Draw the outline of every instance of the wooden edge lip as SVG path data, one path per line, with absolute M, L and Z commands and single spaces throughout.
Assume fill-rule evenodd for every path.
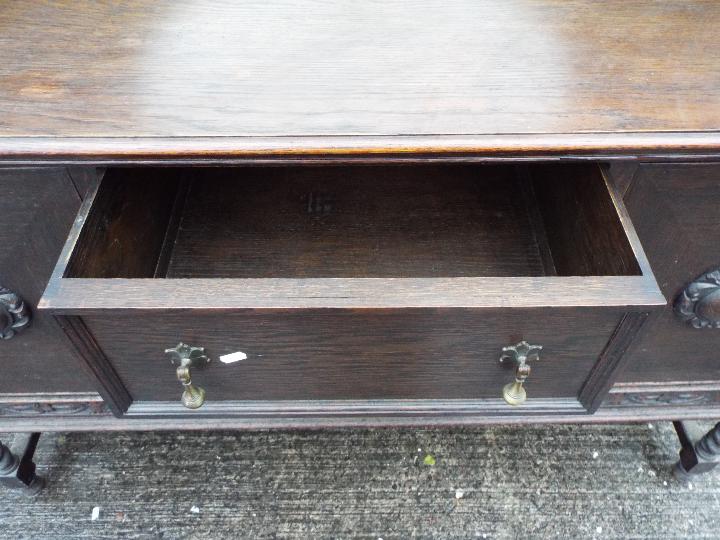
M 659 293 L 662 295 L 651 267 L 643 248 L 627 209 L 624 204 L 622 196 L 618 193 L 609 178 L 608 171 L 598 165 L 597 169 L 603 180 L 623 229 L 625 235 L 633 252 L 633 254 L 643 276 L 654 283 Z
M 57 289 L 57 284 L 62 282 L 64 274 L 81 233 L 86 220 L 89 214 L 100 187 L 100 180 L 96 180 L 90 188 L 78 211 L 61 252 L 55 265 L 39 303 L 42 304 L 46 296 L 51 295 Z
M 187 412 L 184 416 L 166 417 L 158 416 L 150 417 L 99 415 L 79 417 L 68 416 L 7 418 L 0 421 L 0 433 L 32 430 L 44 432 L 71 431 L 145 431 L 198 430 L 319 429 L 427 427 L 472 427 L 492 425 L 508 426 L 532 424 L 607 424 L 646 421 L 662 421 L 672 419 L 718 420 L 718 408 L 705 406 L 701 407 L 675 406 L 670 407 L 611 408 L 603 407 L 593 414 L 569 412 L 552 412 L 527 415 L 517 414 L 438 415 L 388 416 L 317 416 L 300 418 L 290 417 L 269 418 L 265 417 L 194 417 L 193 412 Z
M 276 401 L 221 401 L 205 403 L 202 408 L 192 411 L 191 416 L 225 418 L 234 416 L 267 418 L 280 417 L 291 417 L 298 418 L 319 416 L 330 417 L 364 417 L 376 415 L 388 415 L 406 417 L 441 414 L 462 416 L 483 414 L 490 415 L 523 416 L 559 412 L 579 414 L 588 414 L 576 398 L 566 398 L 537 398 L 516 408 L 509 405 L 501 399 L 400 400 L 394 399 L 360 400 L 298 400 Z M 188 416 L 188 410 L 177 401 L 134 401 L 122 417 Z
M 648 308 L 666 306 L 666 301 L 653 279 L 642 276 L 596 277 L 425 278 L 289 279 L 109 279 L 53 278 L 38 305 L 39 309 L 50 310 L 57 314 L 77 314 L 95 312 L 147 310 L 152 311 L 193 310 L 213 312 L 249 309 L 318 309 L 479 308 L 632 307 Z
M 0 136 L 0 162 L 70 162 L 83 159 L 99 163 L 117 160 L 146 160 L 159 162 L 177 160 L 214 160 L 252 158 L 335 157 L 433 155 L 439 156 L 468 155 L 494 157 L 591 156 L 626 156 L 675 154 L 704 156 L 720 154 L 720 131 L 688 132 L 662 131 L 638 132 L 521 133 L 462 135 L 442 134 L 392 135 L 202 136 L 72 137 L 32 137 Z

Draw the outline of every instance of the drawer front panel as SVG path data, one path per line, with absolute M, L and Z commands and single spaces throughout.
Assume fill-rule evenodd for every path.
M 529 402 L 534 398 L 576 398 L 623 314 L 613 309 L 593 309 L 517 310 L 502 312 L 490 310 L 411 310 L 305 310 L 251 311 L 212 315 L 167 314 L 137 318 L 127 315 L 108 317 L 84 316 L 85 325 L 122 380 L 133 401 L 178 401 L 182 390 L 176 378 L 175 369 L 163 351 L 181 342 L 205 348 L 211 364 L 192 373 L 192 380 L 207 391 L 207 403 L 226 400 L 459 399 L 500 398 L 503 385 L 513 380 L 514 365 L 499 362 L 502 347 L 524 340 L 544 347 L 526 384 Z M 219 356 L 235 352 L 245 352 L 247 359 L 227 364 L 218 361 Z

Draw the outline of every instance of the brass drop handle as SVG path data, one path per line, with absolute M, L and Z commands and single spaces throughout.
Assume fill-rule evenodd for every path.
M 166 349 L 165 353 L 171 356 L 171 362 L 177 366 L 176 373 L 178 381 L 183 385 L 184 389 L 181 397 L 181 401 L 184 406 L 190 409 L 196 409 L 204 405 L 206 393 L 204 389 L 193 384 L 191 378 L 191 368 L 200 368 L 208 364 L 210 360 L 205 354 L 205 349 L 201 347 L 192 347 L 181 342 L 174 348 Z
M 515 406 L 522 404 L 526 401 L 526 391 L 523 385 L 531 372 L 530 364 L 526 363 L 532 360 L 539 360 L 539 354 L 543 346 L 535 345 L 531 345 L 524 340 L 514 345 L 503 347 L 500 362 L 510 361 L 516 364 L 515 377 L 515 381 L 504 385 L 502 393 L 503 397 L 508 404 Z
M 10 339 L 27 327 L 30 323 L 31 319 L 31 315 L 29 310 L 21 297 L 10 290 L 0 285 L 0 339 L 5 340 Z

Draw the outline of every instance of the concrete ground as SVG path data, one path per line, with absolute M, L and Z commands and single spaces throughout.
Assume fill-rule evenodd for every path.
M 321 538 L 402 539 L 411 538 L 496 539 L 519 538 L 720 539 L 720 469 L 685 486 L 676 483 L 669 472 L 680 448 L 670 423 L 600 426 L 544 426 L 435 429 L 230 432 L 81 433 L 44 434 L 35 460 L 49 483 L 35 499 L 4 490 L 0 507 L 0 537 L 14 539 L 189 538 Z

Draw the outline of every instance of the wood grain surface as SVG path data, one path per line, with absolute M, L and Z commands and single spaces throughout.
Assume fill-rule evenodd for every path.
M 0 340 L 0 401 L 10 400 L 9 394 L 23 393 L 86 392 L 93 389 L 93 383 L 83 372 L 79 361 L 74 358 L 65 337 L 49 314 L 35 309 L 56 261 L 80 203 L 78 194 L 66 171 L 60 168 L 48 169 L 0 169 L 0 283 L 22 296 L 33 314 L 30 327 L 8 340 Z
M 122 313 L 101 317 L 82 317 L 85 325 L 116 371 L 134 401 L 172 401 L 178 404 L 182 389 L 165 351 L 181 342 L 206 348 L 211 364 L 192 372 L 193 381 L 206 389 L 208 402 L 231 400 L 331 400 L 500 398 L 503 385 L 513 381 L 515 365 L 499 362 L 502 347 L 524 340 L 544 346 L 540 360 L 534 363 L 526 385 L 530 398 L 575 398 L 624 314 L 621 308 L 568 308 L 564 309 L 464 310 L 457 309 L 347 310 L 248 310 L 231 314 L 173 313 L 159 317 Z M 220 355 L 243 351 L 249 358 L 228 365 L 218 361 Z M 402 410 L 402 401 L 393 407 Z
M 103 190 L 88 193 L 94 209 L 88 216 L 76 249 L 67 271 L 67 275 L 86 275 L 100 278 L 121 277 L 152 277 L 156 267 L 180 181 L 180 174 L 168 175 L 162 169 L 154 170 L 141 169 L 129 178 L 125 175 L 118 179 L 117 171 L 111 170 L 102 181 Z
M 209 169 L 195 172 L 169 266 L 167 278 L 344 278 L 498 276 L 542 276 L 544 271 L 525 202 L 518 196 L 521 181 L 515 176 L 513 168 L 455 165 L 375 167 L 308 167 Z M 76 277 L 99 277 L 85 272 Z
M 498 0 L 477 3 L 466 0 L 367 2 L 286 1 L 210 2 L 137 0 L 120 4 L 110 1 L 48 2 L 33 0 L 20 3 L 3 0 L 0 8 L 0 154 L 87 153 L 109 157 L 126 152 L 179 152 L 167 138 L 197 137 L 183 142 L 187 153 L 199 155 L 216 147 L 215 137 L 227 137 L 225 153 L 265 151 L 304 152 L 412 150 L 494 150 L 518 146 L 518 134 L 560 135 L 554 146 L 572 148 L 574 133 L 580 146 L 631 151 L 636 147 L 665 145 L 668 151 L 698 144 L 697 136 L 673 136 L 667 132 L 700 132 L 701 148 L 719 149 L 720 105 L 716 96 L 720 83 L 719 36 L 720 6 L 712 1 L 625 2 Z M 254 137 L 317 136 L 311 141 L 255 142 Z M 430 138 L 395 143 L 382 136 L 424 135 Z M 436 136 L 472 136 L 464 141 L 436 139 Z M 529 139 L 524 146 L 547 145 L 546 139 Z M 631 134 L 614 140 L 606 134 Z
M 301 226 L 288 227 L 282 220 L 276 222 L 261 209 L 273 212 L 275 199 L 265 197 L 260 209 L 250 209 L 277 238 L 273 244 L 257 234 L 246 239 L 252 249 L 237 253 L 238 239 L 259 225 L 245 223 L 232 212 L 247 202 L 232 192 L 248 189 L 241 183 L 224 182 L 225 188 L 207 204 L 199 197 L 198 216 L 189 220 L 185 231 L 181 222 L 176 245 L 183 257 L 191 261 L 195 270 L 175 273 L 187 279 L 152 279 L 151 274 L 164 250 L 159 245 L 166 219 L 159 220 L 176 197 L 174 189 L 164 190 L 161 182 L 156 182 L 151 190 L 143 188 L 155 169 L 110 171 L 97 193 L 86 198 L 40 306 L 60 313 L 73 314 L 125 309 L 146 310 L 182 309 L 221 310 L 268 308 L 520 307 L 549 306 L 652 306 L 665 304 L 625 210 L 598 174 L 592 177 L 604 191 L 588 190 L 587 195 L 597 198 L 597 211 L 603 213 L 602 223 L 616 236 L 608 242 L 605 234 L 594 235 L 601 241 L 594 245 L 590 234 L 577 256 L 595 259 L 574 268 L 566 263 L 563 272 L 574 275 L 543 276 L 539 256 L 534 257 L 539 276 L 528 275 L 528 264 L 521 249 L 516 249 L 518 235 L 514 233 L 502 240 L 498 231 L 512 231 L 513 223 L 494 226 L 493 215 L 473 216 L 486 240 L 474 240 L 480 248 L 492 247 L 497 253 L 462 254 L 450 241 L 450 255 L 471 261 L 481 261 L 487 268 L 481 276 L 459 277 L 447 261 L 440 261 L 451 274 L 417 278 L 418 272 L 407 274 L 411 263 L 426 272 L 429 265 L 419 265 L 411 258 L 418 254 L 418 238 L 431 236 L 435 229 L 416 219 L 406 233 L 408 263 L 399 265 L 395 251 L 388 253 L 404 277 L 363 277 L 362 267 L 351 277 L 267 277 L 225 278 L 227 270 L 244 265 L 250 252 L 264 256 L 262 268 L 272 267 L 267 262 L 284 260 L 286 250 L 293 254 L 294 243 L 303 241 Z M 428 190 L 441 226 L 453 220 L 443 205 L 467 205 L 463 197 L 446 195 L 418 176 L 418 187 Z M 555 226 L 596 226 L 596 219 L 587 220 L 594 208 L 580 202 L 580 194 L 572 204 L 579 205 L 580 225 L 558 222 Z M 118 263 L 124 253 L 132 253 L 138 238 L 154 238 L 153 242 L 138 247 L 144 256 L 126 258 L 132 265 Z M 572 251 L 572 235 L 562 234 L 552 242 L 568 256 Z M 578 171 L 577 165 L 568 169 L 557 165 L 552 176 L 545 168 L 545 177 L 572 180 L 564 171 Z M 332 246 L 339 248 L 354 247 L 342 234 Z M 409 219 L 404 215 L 394 221 L 387 216 L 385 233 L 392 230 L 392 225 Z M 499 197 L 472 188 L 470 197 Z M 343 276 L 355 262 L 344 257 Z M 252 173 L 272 180 L 279 172 Z M 341 254 L 329 252 L 330 261 L 343 261 Z M 224 222 L 233 227 L 209 227 L 208 223 Z M 295 200 L 307 209 L 306 193 Z M 132 197 L 121 196 L 130 185 L 134 186 Z M 315 274 L 325 271 L 321 260 L 317 261 Z M 481 206 L 483 211 L 497 211 L 497 205 Z M 633 273 L 639 268 L 641 275 L 611 275 L 617 272 Z M 159 175 L 166 179 L 173 169 L 162 169 Z M 619 252 L 623 264 L 613 260 L 613 252 Z M 580 171 L 596 170 L 596 165 L 585 165 Z M 207 258 L 202 251 L 211 249 L 214 257 Z M 395 202 L 394 212 L 408 202 Z M 458 181 L 442 175 L 443 183 Z M 191 268 L 176 261 L 176 269 Z M 195 239 L 183 247 L 184 237 Z M 445 170 L 426 166 L 423 171 Z M 523 226 L 535 225 L 540 216 Z M 365 242 L 355 234 L 355 244 Z M 217 277 L 192 277 L 209 273 Z M 469 225 L 457 222 L 460 231 Z M 417 196 L 409 190 L 404 198 Z M 303 265 L 294 264 L 294 269 L 299 272 Z M 518 203 L 524 194 L 517 190 Z M 186 203 L 192 217 L 192 203 Z M 486 275 L 501 269 L 500 275 Z M 227 191 L 227 198 L 218 197 Z
M 621 377 L 622 382 L 663 382 L 720 381 L 720 364 L 717 359 L 717 352 L 720 348 L 720 329 L 694 329 L 675 315 L 672 305 L 675 299 L 688 284 L 707 271 L 720 267 L 720 163 L 708 164 L 645 164 L 640 166 L 629 187 L 625 199 L 629 211 L 646 250 L 661 289 L 670 302 L 643 334 L 631 361 Z

